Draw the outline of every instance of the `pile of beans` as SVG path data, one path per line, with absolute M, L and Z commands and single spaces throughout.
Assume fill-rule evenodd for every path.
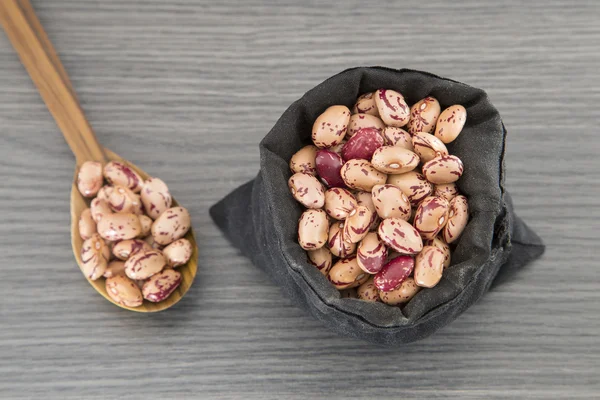
M 181 274 L 173 269 L 187 263 L 193 251 L 192 244 L 183 237 L 188 231 L 191 223 L 188 211 L 182 207 L 172 207 L 172 198 L 166 184 L 158 178 L 150 178 L 144 181 L 137 172 L 121 162 L 111 161 L 103 167 L 101 163 L 87 161 L 80 168 L 77 181 L 79 192 L 86 198 L 91 198 L 90 207 L 82 212 L 79 221 L 79 234 L 84 241 L 81 249 L 82 269 L 87 278 L 94 280 L 104 277 L 107 293 L 116 303 L 130 307 L 139 307 L 145 299 L 151 302 L 159 302 L 167 298 L 181 283 Z
M 466 109 L 461 105 L 452 105 L 442 111 L 438 100 L 430 95 L 409 107 L 401 93 L 391 90 L 382 89 L 360 96 L 352 110 L 343 105 L 332 105 L 315 120 L 312 131 L 313 145 L 305 146 L 291 157 L 290 166 L 293 174 L 287 182 L 293 197 L 306 208 L 299 220 L 298 242 L 307 252 L 309 261 L 345 296 L 370 301 L 381 301 L 390 305 L 400 305 L 408 302 L 419 290 L 436 286 L 451 261 L 451 244 L 459 238 L 468 221 L 468 199 L 460 194 L 455 183 L 463 174 L 463 163 L 458 157 L 449 154 L 445 144 L 452 142 L 461 132 L 466 121 Z

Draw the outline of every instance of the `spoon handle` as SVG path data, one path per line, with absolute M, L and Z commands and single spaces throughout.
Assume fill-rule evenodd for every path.
M 29 4 L 29 21 L 19 4 L 19 0 L 0 0 L 0 21 L 8 37 L 54 118 L 76 158 L 78 165 L 91 160 L 106 163 L 106 158 L 104 152 L 97 140 L 79 104 L 66 73 L 58 57 Z M 37 25 L 38 36 L 33 25 Z M 32 24 L 34 20 L 38 22 Z
M 56 52 L 35 12 L 31 3 L 29 0 L 17 0 L 23 14 L 39 40 L 41 42 L 46 53 L 65 84 L 69 89 L 74 97 L 77 97 L 69 77 Z

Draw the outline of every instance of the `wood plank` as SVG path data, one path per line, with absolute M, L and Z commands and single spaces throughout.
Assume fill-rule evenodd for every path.
M 600 8 L 596 0 L 559 1 L 453 2 L 396 3 L 386 8 L 352 0 L 340 6 L 318 2 L 266 1 L 133 0 L 77 1 L 32 1 L 70 76 L 87 115 L 102 144 L 169 183 L 174 196 L 191 211 L 200 249 L 199 272 L 191 292 L 171 312 L 154 315 L 138 315 L 117 309 L 95 293 L 83 279 L 69 249 L 69 195 L 74 159 L 4 34 L 0 34 L 0 166 L 4 181 L 0 188 L 0 232 L 2 276 L 0 280 L 0 397 L 5 398 L 202 398 L 422 398 L 592 398 L 599 393 L 600 297 L 596 251 L 600 188 L 599 136 Z M 519 213 L 549 245 L 545 256 L 520 273 L 516 279 L 495 289 L 454 323 L 432 337 L 408 347 L 390 350 L 335 336 L 295 306 L 259 271 L 227 244 L 208 216 L 209 206 L 254 175 L 258 167 L 258 143 L 289 104 L 319 82 L 344 69 L 361 64 L 424 69 L 486 89 L 509 129 L 507 183 Z

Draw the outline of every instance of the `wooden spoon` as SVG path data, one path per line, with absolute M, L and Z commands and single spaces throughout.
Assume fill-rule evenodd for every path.
M 56 52 L 37 18 L 29 0 L 0 0 L 0 21 L 12 44 L 54 118 L 76 158 L 76 169 L 71 191 L 71 239 L 73 251 L 78 264 L 82 268 L 81 252 L 82 240 L 79 233 L 78 221 L 82 211 L 89 207 L 90 200 L 81 195 L 76 185 L 78 169 L 85 161 L 97 161 L 104 164 L 112 160 L 122 161 L 136 171 L 145 180 L 150 176 L 139 168 L 99 144 L 79 104 L 68 76 Z M 197 271 L 198 250 L 193 232 L 191 228 L 185 236 L 192 244 L 193 252 L 189 262 L 177 269 L 182 275 L 180 286 L 164 301 L 157 303 L 146 301 L 139 307 L 132 308 L 115 303 L 108 295 L 105 288 L 105 279 L 101 278 L 95 281 L 87 280 L 102 296 L 119 307 L 138 312 L 154 312 L 166 309 L 178 302 L 190 288 Z M 178 206 L 177 202 L 173 198 L 173 206 Z

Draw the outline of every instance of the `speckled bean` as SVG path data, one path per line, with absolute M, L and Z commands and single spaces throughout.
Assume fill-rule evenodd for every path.
M 104 166 L 104 176 L 111 185 L 121 185 L 127 187 L 135 193 L 137 193 L 141 191 L 143 183 L 142 179 L 138 173 L 124 163 L 116 161 L 111 161 Z
M 376 209 L 374 204 L 373 201 L 371 192 L 358 190 L 354 192 L 354 196 L 357 202 L 357 205 L 361 205 L 366 207 L 371 211 L 375 213 L 376 213 Z
M 374 274 L 380 271 L 387 259 L 387 255 L 388 251 L 387 248 L 375 232 L 370 232 L 363 238 L 358 247 L 357 252 L 357 263 L 362 270 L 370 274 Z
M 96 198 L 91 201 L 90 205 L 90 209 L 92 217 L 96 223 L 100 222 L 104 216 L 109 215 L 113 213 L 107 201 L 99 198 Z
M 387 179 L 387 175 L 375 169 L 368 160 L 350 160 L 344 164 L 341 170 L 341 174 L 344 181 L 348 187 L 365 191 L 371 191 L 372 187 L 378 184 L 384 184 Z
M 146 279 L 155 274 L 163 270 L 163 268 L 167 265 L 167 261 L 161 252 L 157 250 L 150 250 L 146 251 L 140 251 L 130 256 L 125 263 L 125 273 L 130 279 L 137 280 L 141 280 Z
M 358 287 L 369 279 L 370 275 L 365 273 L 358 265 L 355 256 L 352 257 L 341 259 L 333 266 L 329 272 L 328 277 L 329 281 L 339 290 L 344 289 Z
M 307 145 L 301 149 L 292 156 L 290 160 L 290 168 L 293 173 L 306 173 L 312 175 L 316 175 L 317 172 L 315 160 L 316 158 L 318 148 L 313 145 Z
M 165 257 L 167 261 L 167 265 L 173 268 L 175 268 L 185 264 L 188 262 L 192 254 L 193 250 L 192 244 L 185 238 L 182 238 L 177 240 L 170 244 L 161 251 Z
M 459 195 L 452 199 L 450 203 L 450 209 L 448 217 L 448 222 L 444 228 L 443 235 L 444 240 L 448 243 L 452 243 L 458 239 L 464 230 L 467 224 L 469 215 L 468 202 L 466 196 Z
M 84 240 L 89 239 L 93 234 L 97 232 L 97 228 L 96 223 L 92 216 L 90 208 L 87 208 L 81 212 L 80 218 L 78 222 L 78 226 L 80 237 Z
M 408 122 L 410 117 L 409 108 L 402 94 L 393 90 L 380 89 L 375 92 L 375 100 L 381 120 L 387 125 L 397 127 L 404 127 Z
M 129 307 L 138 307 L 143 303 L 143 299 L 141 291 L 134 281 L 125 276 L 117 275 L 106 279 L 105 285 L 108 295 L 115 303 Z
M 112 185 L 104 185 L 98 192 L 96 196 L 96 197 L 105 201 L 108 202 L 114 188 Z
M 330 150 L 326 149 L 320 149 L 316 155 L 316 169 L 321 180 L 327 187 L 338 187 L 345 188 L 346 186 L 341 176 L 341 169 L 344 163 L 341 155 Z
M 162 213 L 171 207 L 172 203 L 172 197 L 166 184 L 160 178 L 149 178 L 144 184 L 140 196 L 147 215 L 153 219 L 157 219 Z
M 320 148 L 324 148 L 336 145 L 345 137 L 350 117 L 350 110 L 345 106 L 339 105 L 335 105 L 326 109 L 314 122 L 312 130 L 312 139 L 314 144 Z
M 85 197 L 92 197 L 96 195 L 101 188 L 103 183 L 102 164 L 98 162 L 90 161 L 86 161 L 81 166 L 78 173 L 77 182 L 77 186 L 80 193 Z
M 399 287 L 391 291 L 385 292 L 383 291 L 379 291 L 379 296 L 382 302 L 389 305 L 396 305 L 403 304 L 408 302 L 419 292 L 421 288 L 417 285 L 412 277 L 408 277 L 403 281 Z
M 462 162 L 457 156 L 452 155 L 443 156 L 437 157 L 424 164 L 422 170 L 425 177 L 429 182 L 436 184 L 452 183 L 458 180 L 462 175 L 464 167 Z
M 354 243 L 360 242 L 368 233 L 372 220 L 373 214 L 366 206 L 358 206 L 350 212 L 344 223 L 344 239 L 349 242 Z
M 444 261 L 443 268 L 445 269 L 449 267 L 451 263 L 451 251 L 449 245 L 445 242 L 443 238 L 439 236 L 432 239 L 424 240 L 424 246 L 432 246 L 436 247 L 441 250 L 444 254 Z
M 411 151 L 398 146 L 384 146 L 379 148 L 373 153 L 371 161 L 372 165 L 379 171 L 389 174 L 400 174 L 414 170 L 420 162 L 419 156 Z
M 137 215 L 129 213 L 117 213 L 115 214 L 105 215 L 97 225 L 98 232 L 103 239 L 112 241 L 121 240 L 132 239 L 138 236 L 141 231 L 141 225 Z
M 446 184 L 441 184 L 435 185 L 433 194 L 436 196 L 439 196 L 444 198 L 449 201 L 451 201 L 454 197 L 458 195 L 459 193 L 458 189 L 455 183 L 450 183 Z
M 153 250 L 153 249 L 149 244 L 142 240 L 136 239 L 130 239 L 128 240 L 123 240 L 118 242 L 113 246 L 112 251 L 113 255 L 120 260 L 127 260 L 131 256 L 135 254 L 140 251 L 144 251 Z
M 301 247 L 306 250 L 312 250 L 320 248 L 327 242 L 329 227 L 328 217 L 325 211 L 320 209 L 308 209 L 300 216 L 298 227 L 298 241 Z
M 423 239 L 433 239 L 444 227 L 448 221 L 448 215 L 450 207 L 449 203 L 445 198 L 436 196 L 429 196 L 422 201 L 416 211 L 413 224 Z
M 152 223 L 153 225 L 153 221 L 151 218 L 144 214 L 140 215 L 138 215 L 140 222 L 141 228 L 141 232 L 139 236 L 140 238 L 144 238 L 149 235 L 150 235 L 151 229 Z
M 383 219 L 392 218 L 399 218 L 407 221 L 411 214 L 411 206 L 407 196 L 403 193 L 401 189 L 393 185 L 387 184 L 383 185 L 378 185 L 374 186 L 371 194 L 374 206 L 379 217 Z
M 358 204 L 353 194 L 348 190 L 340 188 L 334 188 L 326 190 L 325 194 L 325 203 L 324 208 L 328 215 L 333 218 L 339 220 L 344 220 L 352 210 L 356 208 Z
M 125 261 L 116 260 L 115 261 L 111 261 L 108 265 L 103 275 L 106 278 L 108 278 L 119 275 L 125 275 Z
M 142 288 L 143 298 L 151 302 L 159 302 L 167 298 L 173 293 L 181 283 L 181 273 L 171 269 L 167 269 L 150 277 L 144 284 Z
M 352 110 L 352 114 L 356 114 L 360 113 L 372 115 L 377 116 L 379 115 L 375 101 L 374 96 L 374 92 L 370 92 L 359 96 Z
M 376 302 L 380 301 L 378 290 L 375 286 L 373 280 L 373 276 L 364 283 L 357 288 L 357 294 L 359 299 L 370 302 Z
M 444 253 L 436 247 L 432 246 L 425 246 L 421 252 L 416 256 L 415 263 L 414 278 L 417 285 L 421 287 L 430 288 L 436 286 L 441 279 L 443 273 Z
M 377 230 L 380 221 L 375 207 L 373 203 L 372 197 L 370 192 L 362 191 L 356 191 L 354 195 L 357 201 L 357 204 L 367 207 L 373 214 L 372 219 L 370 226 L 370 231 Z
M 81 250 L 82 270 L 86 277 L 91 280 L 95 280 L 101 277 L 104 273 L 107 267 L 110 256 L 110 251 L 108 246 L 98 234 L 93 234 L 91 237 L 83 242 Z
M 413 136 L 412 140 L 414 151 L 418 154 L 420 158 L 423 163 L 427 162 L 438 156 L 443 155 L 447 155 L 449 154 L 447 149 L 443 142 L 434 136 L 428 133 L 417 133 Z
M 320 271 L 322 275 L 327 276 L 333 264 L 332 261 L 333 257 L 331 252 L 325 246 L 319 249 L 307 251 L 308 259 L 309 263 L 313 265 Z
M 367 128 L 376 130 L 380 135 L 385 127 L 385 125 L 381 119 L 376 116 L 371 115 L 367 114 L 355 114 L 350 117 L 348 125 L 347 136 L 349 138 L 353 137 L 361 129 Z
M 413 148 L 412 137 L 406 130 L 396 127 L 386 127 L 383 131 L 384 141 L 385 139 L 385 145 L 394 146 L 398 146 L 414 152 Z
M 423 246 L 422 240 L 417 230 L 406 221 L 399 218 L 389 218 L 382 221 L 379 227 L 378 232 L 380 239 L 392 249 L 401 254 L 415 254 L 421 251 Z
M 289 178 L 288 182 L 288 186 L 293 197 L 300 203 L 307 208 L 314 209 L 318 209 L 323 207 L 325 200 L 325 190 L 323 186 L 316 177 L 305 173 L 296 173 Z
M 433 185 L 429 182 L 426 179 L 423 175 L 415 171 L 411 171 L 403 174 L 388 175 L 387 183 L 395 186 L 401 189 L 403 193 L 407 196 L 412 206 L 416 207 L 423 199 L 431 194 L 433 190 Z
M 414 104 L 410 109 L 410 119 L 407 126 L 407 130 L 413 135 L 418 132 L 424 132 L 428 133 L 433 132 L 441 110 L 438 100 L 431 96 L 429 96 Z
M 395 258 L 386 263 L 382 269 L 375 275 L 374 280 L 375 285 L 380 291 L 387 292 L 397 289 L 410 275 L 414 267 L 414 259 L 410 256 L 403 255 Z
M 155 221 L 152 226 L 151 231 L 153 237 L 156 242 L 161 245 L 167 245 L 184 236 L 191 226 L 191 218 L 188 210 L 182 207 L 173 207 L 162 213 Z
M 355 135 L 350 138 L 342 149 L 342 157 L 345 162 L 352 159 L 361 159 L 370 160 L 375 151 L 384 144 L 384 139 L 378 130 L 371 128 L 362 128 L 357 131 Z
M 350 242 L 345 238 L 344 227 L 344 221 L 334 221 L 331 225 L 329 229 L 328 239 L 327 246 L 330 250 L 331 253 L 337 257 L 345 258 L 349 256 L 355 252 L 356 248 L 356 244 Z
M 142 203 L 139 195 L 136 194 L 126 187 L 119 185 L 115 185 L 113 190 L 109 198 L 109 205 L 112 211 L 116 213 L 133 213 L 139 215 L 143 213 Z
M 437 121 L 435 132 L 435 136 L 445 143 L 449 143 L 456 139 L 456 138 L 461 132 L 467 119 L 467 110 L 461 105 L 453 105 L 443 110 Z

